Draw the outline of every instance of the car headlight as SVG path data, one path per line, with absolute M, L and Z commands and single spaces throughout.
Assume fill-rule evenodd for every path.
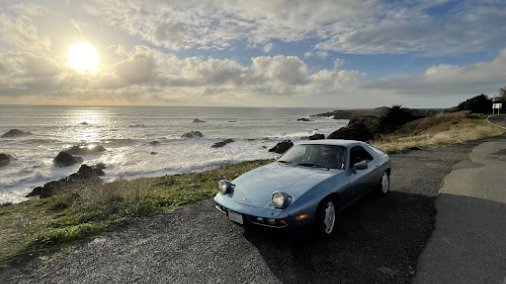
M 285 208 L 291 198 L 289 195 L 283 192 L 281 192 L 277 191 L 272 194 L 272 201 L 276 208 Z
M 225 194 L 229 192 L 233 189 L 234 186 L 230 181 L 226 180 L 220 180 L 218 183 L 220 192 L 223 194 Z

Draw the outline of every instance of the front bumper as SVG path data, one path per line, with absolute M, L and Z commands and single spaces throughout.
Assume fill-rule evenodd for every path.
M 293 216 L 298 216 L 296 215 L 292 215 L 284 209 L 261 208 L 236 202 L 225 196 L 219 193 L 213 198 L 216 203 L 216 209 L 228 216 L 228 212 L 230 211 L 241 214 L 243 218 L 244 224 L 250 224 L 279 229 L 290 227 L 291 228 L 297 227 L 301 225 L 309 224 L 312 220 L 295 220 Z
M 265 218 L 263 217 L 246 214 L 232 210 L 218 203 L 217 202 L 215 208 L 219 210 L 221 212 L 228 216 L 230 210 L 231 211 L 238 213 L 242 215 L 244 224 L 252 224 L 266 227 L 275 228 L 279 229 L 288 227 L 288 223 L 286 219 L 284 218 Z

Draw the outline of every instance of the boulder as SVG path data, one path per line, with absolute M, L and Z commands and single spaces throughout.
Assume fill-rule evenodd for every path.
M 234 142 L 234 140 L 232 139 L 227 139 L 216 143 L 211 146 L 213 148 L 217 148 L 225 146 L 227 144 Z
M 374 138 L 374 134 L 370 132 L 367 126 L 363 123 L 358 123 L 350 125 L 341 128 L 331 133 L 326 139 L 344 139 L 349 140 L 368 141 Z
M 92 167 L 99 170 L 104 170 L 106 167 L 104 163 L 100 162 L 101 163 L 98 163 L 94 166 Z
M 290 140 L 285 140 L 278 143 L 272 148 L 267 151 L 277 153 L 279 154 L 283 154 L 284 153 L 294 145 Z
M 4 153 L 0 153 L 0 167 L 2 167 L 8 165 L 10 162 L 11 156 L 9 155 Z
M 203 137 L 203 134 L 199 131 L 192 131 L 185 133 L 180 137 L 185 138 L 199 138 Z
M 206 122 L 197 118 L 196 118 L 191 122 L 196 123 L 204 123 Z
M 74 180 L 72 181 L 79 180 L 87 180 L 101 176 L 105 175 L 105 174 L 102 168 L 95 167 L 91 167 L 85 164 L 82 164 L 77 173 L 72 174 L 66 179 Z
M 11 129 L 5 133 L 1 136 L 0 137 L 3 138 L 12 138 L 21 137 L 31 135 L 33 134 L 30 132 L 25 132 L 21 130 L 17 129 Z
M 60 167 L 64 167 L 71 166 L 75 164 L 83 162 L 83 158 L 69 154 L 68 152 L 62 151 L 54 158 L 53 162 L 55 166 Z
M 95 166 L 90 167 L 90 166 L 83 164 L 76 173 L 70 175 L 57 181 L 52 181 L 47 183 L 43 186 L 37 187 L 32 190 L 26 197 L 38 196 L 41 198 L 46 198 L 51 196 L 60 191 L 67 190 L 73 186 L 78 185 L 90 184 L 100 182 L 102 180 L 98 177 L 104 175 L 103 169 L 105 166 L 101 162 Z
M 157 155 L 159 153 L 157 152 L 150 152 L 150 155 Z
M 57 181 L 52 181 L 47 183 L 42 186 L 37 187 L 32 190 L 31 192 L 26 195 L 26 197 L 31 197 L 38 196 L 41 198 L 46 198 L 51 196 L 61 187 L 57 187 L 61 184 Z
M 155 140 L 156 141 L 150 141 L 148 144 L 152 146 L 156 146 L 160 144 L 160 142 Z
M 90 125 L 85 121 L 84 121 L 79 124 L 85 126 L 86 126 Z
M 312 135 L 311 135 L 308 137 L 310 141 L 311 140 L 320 140 L 325 139 L 325 135 L 324 134 L 316 133 Z
M 310 119 L 306 118 L 298 118 L 297 121 L 303 121 L 307 122 L 308 121 L 312 121 Z
M 370 115 L 364 115 L 360 116 L 355 116 L 351 118 L 347 126 L 339 129 L 331 133 L 326 139 L 342 139 L 364 141 L 364 142 L 374 139 L 375 135 L 379 133 L 380 129 L 380 118 L 376 116 Z
M 104 146 L 91 144 L 89 145 L 75 145 L 64 151 L 72 155 L 79 155 L 98 154 L 107 150 L 103 147 Z

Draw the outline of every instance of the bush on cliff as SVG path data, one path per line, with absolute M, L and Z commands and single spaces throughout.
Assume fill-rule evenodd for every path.
M 486 95 L 482 94 L 466 100 L 458 105 L 455 109 L 458 111 L 469 110 L 474 113 L 490 113 L 492 109 L 492 100 L 487 97 Z
M 401 128 L 405 124 L 418 118 L 413 115 L 410 109 L 402 107 L 401 105 L 394 105 L 386 111 L 385 115 L 380 118 L 379 127 L 379 133 L 385 134 L 393 132 Z
M 384 114 L 380 117 L 372 115 L 357 116 L 353 116 L 350 120 L 347 126 L 339 129 L 330 134 L 327 138 L 330 139 L 347 139 L 363 141 L 365 142 L 373 139 L 380 134 L 387 134 L 396 131 L 408 122 L 416 119 L 417 117 L 413 115 L 410 109 L 397 105 L 395 105 L 390 108 L 387 108 Z

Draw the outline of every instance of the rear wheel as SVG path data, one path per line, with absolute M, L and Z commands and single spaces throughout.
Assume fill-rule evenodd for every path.
M 390 189 L 390 180 L 389 176 L 387 172 L 384 172 L 382 175 L 380 182 L 378 186 L 378 190 L 377 190 L 380 195 L 384 195 L 388 193 Z
M 327 196 L 320 204 L 318 208 L 317 217 L 316 222 L 317 220 L 317 226 L 319 233 L 325 236 L 331 235 L 334 230 L 335 226 L 336 218 L 337 206 L 335 201 L 331 198 Z

